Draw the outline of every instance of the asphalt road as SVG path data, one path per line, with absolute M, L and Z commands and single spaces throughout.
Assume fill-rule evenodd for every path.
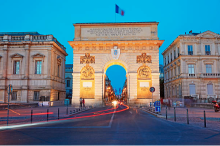
M 57 145 L 55 144 L 63 145 L 67 144 L 76 145 L 115 145 L 113 144 L 122 145 L 140 145 L 138 144 L 147 145 L 161 145 L 159 144 L 169 145 L 173 144 L 178 145 L 209 145 L 213 144 L 220 145 L 220 132 L 214 131 L 209 130 L 205 128 L 201 128 L 183 124 L 172 122 L 157 118 L 141 110 L 135 108 L 131 108 L 127 110 L 120 112 L 114 112 L 109 106 L 104 108 L 98 108 L 90 110 L 80 115 L 73 117 L 74 119 L 64 120 L 56 122 L 49 122 L 45 124 L 19 128 L 0 131 L 0 145 L 8 145 L 6 144 L 14 145 L 22 145 L 26 144 L 31 145 L 52 145 L 50 144 Z M 122 105 L 115 111 L 119 111 L 126 108 L 126 107 Z M 77 119 L 74 118 L 80 117 Z

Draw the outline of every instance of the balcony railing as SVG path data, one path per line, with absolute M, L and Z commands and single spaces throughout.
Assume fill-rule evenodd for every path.
M 195 74 L 188 74 L 189 77 L 195 77 Z
M 197 99 L 199 99 L 199 94 L 193 94 L 189 96 L 196 98 Z
M 220 77 L 220 73 L 204 73 L 203 72 L 202 77 L 206 77 L 211 78 L 209 77 L 214 78 L 219 78 Z
M 188 55 L 193 55 L 193 51 L 188 51 Z
M 19 41 L 24 40 L 24 36 L 12 36 L 11 39 L 11 41 Z
M 211 55 L 211 51 L 205 51 L 205 55 Z

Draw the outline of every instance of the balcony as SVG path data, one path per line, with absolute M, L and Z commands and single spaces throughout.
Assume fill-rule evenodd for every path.
M 188 51 L 188 55 L 193 55 L 193 51 Z
M 195 74 L 188 74 L 189 77 L 195 77 Z
M 206 78 L 220 78 L 220 73 L 205 73 L 201 74 L 201 77 Z
M 205 51 L 205 55 L 211 55 L 211 51 Z

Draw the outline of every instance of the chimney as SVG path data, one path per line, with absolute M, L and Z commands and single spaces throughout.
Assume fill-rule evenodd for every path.
M 192 30 L 190 30 L 189 33 L 192 33 Z
M 186 32 L 185 33 L 186 35 Z

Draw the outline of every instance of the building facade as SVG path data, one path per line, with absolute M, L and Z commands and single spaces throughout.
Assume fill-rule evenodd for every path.
M 72 98 L 72 87 L 73 81 L 72 77 L 73 69 L 73 64 L 66 64 L 65 67 L 65 76 L 66 90 L 66 97 L 68 98 Z
M 13 87 L 13 92 L 10 98 L 10 103 L 26 103 L 42 101 L 54 101 L 61 100 L 65 99 L 65 66 L 66 48 L 62 45 L 51 35 L 42 35 L 36 32 L 13 32 L 7 33 L 0 33 L 0 103 L 7 102 L 8 97 L 7 90 L 8 85 L 11 84 Z
M 201 33 L 193 33 L 191 32 L 188 34 L 178 36 L 163 53 L 164 65 L 164 90 L 165 98 L 183 98 L 186 96 L 191 96 L 196 98 L 198 102 L 207 102 L 214 98 L 218 100 L 220 97 L 220 35 L 210 31 L 208 31 Z
M 78 106 L 80 97 L 85 98 L 87 105 L 99 106 L 104 104 L 105 90 L 105 75 L 108 68 L 113 65 L 120 65 L 126 70 L 127 84 L 127 96 L 128 94 L 127 103 L 130 105 L 148 105 L 152 100 L 152 94 L 148 89 L 153 86 L 156 90 L 153 95 L 153 101 L 160 99 L 159 80 L 159 48 L 162 44 L 164 40 L 159 40 L 158 35 L 157 27 L 159 23 L 157 22 L 142 22 L 132 23 L 127 23 L 84 23 L 74 24 L 75 30 L 75 37 L 73 41 L 69 41 L 69 43 L 73 49 L 74 56 L 73 65 L 73 85 L 72 104 Z

